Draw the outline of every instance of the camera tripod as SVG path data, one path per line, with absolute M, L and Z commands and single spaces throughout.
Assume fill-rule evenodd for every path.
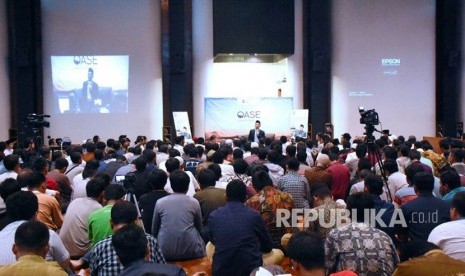
M 147 233 L 144 226 L 142 219 L 141 213 L 139 207 L 136 196 L 134 193 L 134 191 L 128 191 L 125 197 L 125 200 L 129 202 L 133 201 L 135 205 L 137 210 L 138 218 L 140 221 L 140 225 L 142 229 L 143 229 L 145 233 Z
M 380 133 L 382 133 L 373 126 L 375 125 L 368 125 L 368 123 L 365 127 L 366 130 L 365 135 L 366 135 L 365 140 L 366 145 L 367 143 L 368 152 L 368 156 L 371 163 L 374 164 L 374 163 L 378 164 L 382 177 L 384 185 L 385 186 L 387 191 L 388 199 L 391 203 L 393 200 L 393 198 L 388 185 L 388 180 L 385 171 L 379 147 L 376 145 L 375 141 L 375 137 L 373 136 L 373 132 L 375 131 Z M 374 165 L 373 170 L 376 174 L 376 169 Z

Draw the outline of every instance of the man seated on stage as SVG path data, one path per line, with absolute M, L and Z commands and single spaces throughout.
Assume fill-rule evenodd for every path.
M 265 133 L 264 131 L 260 129 L 261 123 L 259 120 L 256 120 L 255 124 L 255 128 L 250 130 L 248 137 L 248 141 L 255 142 L 257 142 L 258 143 L 261 138 L 265 138 Z
M 304 125 L 302 123 L 299 127 L 299 128 L 295 133 L 295 138 L 301 138 L 306 139 L 307 137 L 307 133 L 304 129 Z

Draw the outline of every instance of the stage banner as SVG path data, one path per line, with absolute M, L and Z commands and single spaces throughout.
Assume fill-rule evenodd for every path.
M 192 138 L 191 130 L 189 121 L 188 114 L 187 112 L 173 112 L 173 117 L 176 130 L 176 136 L 184 136 L 186 140 L 191 140 Z
M 239 136 L 247 136 L 250 129 L 254 128 L 255 120 L 261 120 L 261 129 L 270 134 L 273 133 L 277 136 L 290 134 L 290 128 L 289 124 L 293 107 L 293 99 L 290 97 L 264 97 L 262 98 L 205 98 L 205 134 L 207 138 L 214 134 L 223 138 Z
M 308 118 L 309 110 L 307 109 L 295 109 L 297 110 L 292 110 L 290 122 L 290 133 L 291 137 L 293 137 L 298 136 L 303 138 L 307 138 L 308 126 Z

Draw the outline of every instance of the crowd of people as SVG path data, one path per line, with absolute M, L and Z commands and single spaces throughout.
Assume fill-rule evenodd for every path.
M 97 135 L 80 145 L 70 144 L 57 148 L 64 140 L 51 138 L 48 146 L 37 147 L 31 140 L 19 147 L 11 140 L 0 143 L 0 275 L 187 275 L 182 267 L 170 263 L 206 257 L 212 261 L 212 275 L 278 275 L 286 272 L 280 265 L 289 257 L 293 275 L 463 275 L 465 271 L 465 143 L 460 139 L 443 138 L 436 152 L 428 141 L 384 135 L 372 142 L 346 133 L 338 139 L 318 132 L 314 141 L 304 136 L 293 139 L 283 136 L 273 142 L 256 128 L 248 137 L 220 140 L 215 136 L 187 140 L 182 136 L 176 137 L 172 144 L 139 136 L 132 143 L 126 135 L 103 142 Z M 206 275 L 205 271 L 197 271 L 195 275 Z

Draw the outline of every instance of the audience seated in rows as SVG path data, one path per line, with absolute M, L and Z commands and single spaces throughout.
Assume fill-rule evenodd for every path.
M 18 180 L 9 179 L 0 167 L 0 177 L 6 178 L 0 185 L 1 196 L 8 201 L 21 187 L 26 187 L 36 176 L 40 189 L 36 193 L 50 194 L 64 217 L 63 227 L 50 225 L 50 245 L 55 246 L 63 239 L 60 256 L 82 259 L 72 262 L 76 271 L 90 262 L 89 272 L 93 275 L 118 275 L 125 269 L 151 269 L 155 267 L 141 261 L 142 255 L 130 262 L 119 261 L 112 240 L 124 225 L 133 225 L 138 212 L 134 204 L 120 212 L 115 207 L 125 203 L 120 199 L 128 190 L 128 181 L 118 182 L 115 178 L 133 180 L 144 226 L 149 234 L 153 229 L 157 239 L 147 233 L 137 249 L 149 245 L 150 263 L 165 263 L 165 258 L 183 265 L 186 261 L 206 256 L 213 259 L 213 275 L 259 273 L 265 270 L 283 273 L 279 265 L 284 253 L 273 248 L 281 248 L 292 259 L 293 275 L 320 274 L 326 269 L 335 275 L 349 273 L 390 275 L 397 266 L 393 249 L 395 244 L 402 258 L 411 243 L 433 241 L 444 250 L 412 256 L 451 263 L 450 270 L 461 268 L 461 263 L 448 257 L 460 259 L 464 242 L 460 235 L 462 182 L 465 178 L 460 170 L 463 165 L 463 143 L 452 140 L 440 141 L 445 154 L 435 154 L 427 141 L 383 136 L 375 141 L 380 151 L 387 178 L 386 184 L 381 178 L 380 164 L 371 147 L 369 151 L 363 139 L 358 137 L 350 145 L 350 134 L 341 136 L 341 142 L 321 133 L 315 142 L 297 137 L 295 142 L 283 136 L 277 141 L 262 139 L 252 144 L 244 138 L 219 142 L 213 137 L 205 144 L 194 136 L 195 144 L 177 139 L 174 145 L 138 137 L 133 147 L 126 135 L 104 142 L 89 138 L 83 145 L 69 145 L 65 156 L 61 151 L 52 152 L 46 147 L 15 149 L 11 159 L 0 156 Z M 298 254 L 292 253 L 296 245 L 306 244 L 310 247 L 320 244 L 315 251 L 315 267 L 311 266 L 303 247 Z M 227 189 L 245 189 L 245 197 L 232 201 Z M 187 186 L 187 194 L 169 179 L 178 175 Z M 354 216 L 359 210 L 357 206 L 365 206 L 369 219 Z M 56 259 L 66 269 L 69 263 L 55 253 L 55 257 L 46 256 L 47 260 Z M 7 227 L 0 234 L 11 238 L 17 228 Z M 6 212 L 0 222 L 15 225 Z M 44 206 L 38 204 L 39 216 L 47 218 Z M 395 273 L 400 273 L 411 266 L 401 264 Z M 87 197 L 88 188 L 93 192 L 92 199 Z M 322 247 L 316 236 L 325 239 Z M 306 203 L 305 207 L 297 207 L 300 202 Z M 70 209 L 65 208 L 71 198 Z M 66 186 L 66 181 L 77 185 Z M 392 197 L 396 206 L 389 202 Z M 178 268 L 175 273 L 184 273 Z

